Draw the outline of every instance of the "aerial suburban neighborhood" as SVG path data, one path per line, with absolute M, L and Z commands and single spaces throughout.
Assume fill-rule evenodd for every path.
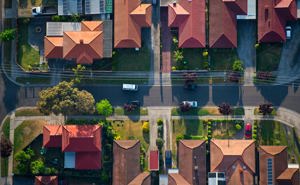
M 0 0 L 0 153 L 0 185 L 300 185 L 300 0 Z

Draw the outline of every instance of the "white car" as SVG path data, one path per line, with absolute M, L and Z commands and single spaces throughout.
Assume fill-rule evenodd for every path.
M 122 90 L 127 91 L 138 91 L 138 85 L 134 84 L 123 84 L 122 89 Z
M 197 101 L 185 101 L 181 102 L 184 104 L 188 104 L 193 108 L 197 108 L 198 106 L 198 105 Z
M 286 26 L 285 31 L 286 29 L 286 39 L 289 39 L 287 40 L 291 39 L 292 30 L 291 32 L 292 29 L 291 26 Z

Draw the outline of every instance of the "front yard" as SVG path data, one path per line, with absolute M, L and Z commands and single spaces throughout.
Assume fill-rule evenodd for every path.
M 211 107 L 213 108 L 193 108 L 190 110 L 186 112 L 183 112 L 179 109 L 181 108 L 172 108 L 171 112 L 172 116 L 185 116 L 183 115 L 198 116 L 215 115 L 222 115 L 219 112 L 218 108 L 217 108 Z M 237 108 L 233 108 L 233 115 L 237 115 L 236 116 L 240 115 L 244 115 L 244 108 L 240 107 L 235 107 Z
M 18 36 L 17 49 L 18 54 L 17 55 L 18 64 L 23 68 L 26 70 L 30 70 L 35 67 L 38 67 L 40 58 L 39 51 L 32 47 L 28 44 L 28 23 L 22 19 L 18 19 L 18 27 L 17 32 Z
M 220 49 L 210 48 L 209 51 L 210 62 L 210 66 L 211 70 L 224 71 L 232 70 L 232 66 L 235 60 L 239 60 L 238 54 L 236 49 Z
M 259 44 L 256 51 L 256 70 L 259 71 L 271 71 L 269 72 L 275 71 L 279 68 L 278 67 L 280 61 L 282 48 L 282 44 Z

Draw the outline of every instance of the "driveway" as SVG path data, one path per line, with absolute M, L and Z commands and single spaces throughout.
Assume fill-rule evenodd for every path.
M 296 23 L 291 24 L 292 30 L 292 38 L 285 43 L 284 44 L 282 50 L 280 62 L 279 64 L 277 77 L 276 82 L 282 84 L 291 82 L 299 78 L 300 78 L 300 54 L 299 56 L 300 48 L 300 22 L 296 22 Z
M 28 43 L 33 47 L 40 50 L 44 50 L 44 37 L 46 34 L 46 22 L 51 20 L 49 19 L 51 18 L 41 17 L 35 17 L 37 18 L 32 18 L 30 22 L 29 21 L 28 32 Z

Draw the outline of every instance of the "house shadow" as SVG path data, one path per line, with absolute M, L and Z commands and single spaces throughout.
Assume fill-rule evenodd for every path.
M 287 96 L 288 94 L 288 90 L 289 86 L 287 85 L 274 85 L 272 86 L 256 86 L 256 88 L 260 93 L 263 97 L 265 101 L 266 102 L 271 103 L 275 106 L 280 106 Z M 263 103 L 265 102 L 260 102 Z

